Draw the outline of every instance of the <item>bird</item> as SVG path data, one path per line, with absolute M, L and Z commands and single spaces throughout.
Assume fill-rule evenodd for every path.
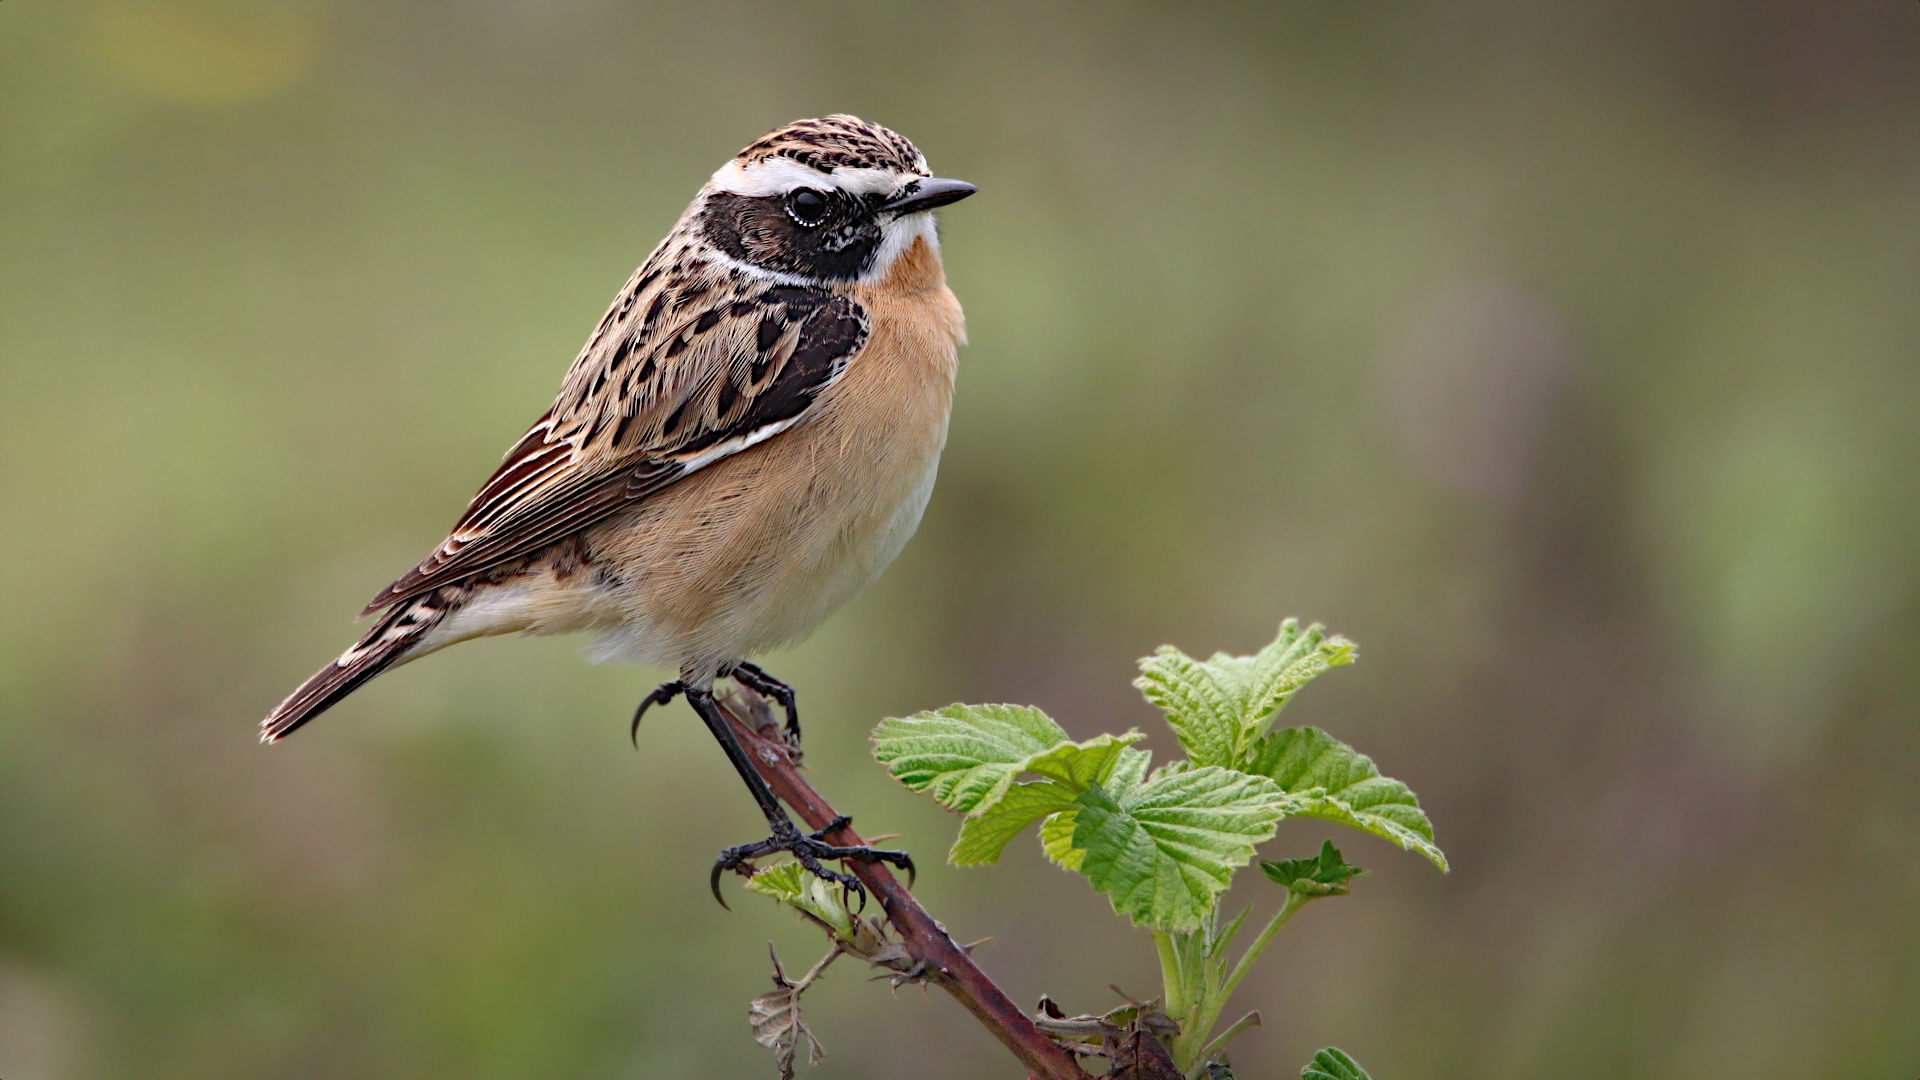
M 554 403 L 511 448 L 438 547 L 366 605 L 372 628 L 274 708 L 262 723 L 262 742 L 277 742 L 382 673 L 464 640 L 512 633 L 597 635 L 589 655 L 677 669 L 678 676 L 646 696 L 633 716 L 683 695 L 720 744 L 767 819 L 769 838 L 723 850 L 712 871 L 750 871 L 753 860 L 785 850 L 816 876 L 858 888 L 820 860 L 885 861 L 912 870 L 906 853 L 826 843 L 830 828 L 802 834 L 749 760 L 714 696 L 715 680 L 728 679 L 777 701 L 786 713 L 786 736 L 797 749 L 800 730 L 795 691 L 750 658 L 804 638 L 885 570 L 916 529 L 929 499 L 948 428 L 964 313 L 946 282 L 933 211 L 976 193 L 974 184 L 933 176 L 922 153 L 903 135 L 853 115 L 835 114 L 782 125 L 749 144 L 710 177 L 668 234 L 625 283 L 565 375 Z

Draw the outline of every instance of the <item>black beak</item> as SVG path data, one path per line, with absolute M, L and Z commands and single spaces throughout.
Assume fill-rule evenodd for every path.
M 881 212 L 891 213 L 897 216 L 927 211 L 956 202 L 973 194 L 978 190 L 974 185 L 961 181 L 949 179 L 930 178 L 918 181 L 904 194 L 880 207 Z

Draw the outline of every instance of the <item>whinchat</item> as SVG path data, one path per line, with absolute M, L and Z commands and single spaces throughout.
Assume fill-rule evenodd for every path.
M 821 877 L 849 881 L 818 860 L 849 857 L 908 863 L 900 853 L 833 846 L 797 830 L 746 756 L 713 697 L 714 680 L 726 677 L 779 701 L 796 742 L 799 723 L 792 690 L 748 658 L 805 637 L 893 561 L 921 519 L 946 437 L 963 313 L 945 281 L 932 211 L 975 193 L 972 184 L 932 177 L 923 155 L 902 135 L 852 115 L 794 122 L 756 140 L 710 177 L 664 240 L 632 275 L 568 371 L 553 405 L 512 448 L 443 541 L 425 560 L 378 594 L 361 615 L 380 616 L 366 635 L 277 706 L 262 724 L 265 742 L 280 739 L 382 672 L 463 640 L 506 633 L 596 633 L 595 655 L 677 668 L 680 677 L 648 695 L 640 710 L 683 693 L 724 748 L 769 820 L 771 838 L 725 851 L 714 872 L 784 849 Z

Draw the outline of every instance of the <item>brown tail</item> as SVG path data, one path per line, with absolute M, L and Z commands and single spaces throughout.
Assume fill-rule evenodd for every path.
M 276 707 L 262 723 L 262 743 L 274 743 L 329 708 L 403 658 L 408 649 L 445 616 L 451 606 L 436 591 L 391 608 L 359 642 L 313 676 Z

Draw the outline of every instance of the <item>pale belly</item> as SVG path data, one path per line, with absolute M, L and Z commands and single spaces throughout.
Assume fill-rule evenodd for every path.
M 829 444 L 830 432 L 808 433 L 778 454 L 723 463 L 625 519 L 617 520 L 588 538 L 596 560 L 617 570 L 603 577 L 590 606 L 601 631 L 594 656 L 691 669 L 725 669 L 742 659 L 804 638 L 879 575 L 896 557 L 917 528 L 934 485 L 944 421 L 937 442 L 922 435 L 888 455 L 851 461 L 843 455 L 803 445 L 808 434 Z
M 814 473 L 798 483 L 787 473 L 793 458 L 724 463 L 587 532 L 588 565 L 567 573 L 545 565 L 496 584 L 482 586 L 406 659 L 411 660 L 462 640 L 504 633 L 597 633 L 591 657 L 710 673 L 805 637 L 872 581 L 893 561 L 917 528 L 935 483 L 938 446 L 930 452 L 892 460 L 859 476 Z
M 740 612 L 740 653 L 750 655 L 797 641 L 811 632 L 873 581 L 894 561 L 918 527 L 934 486 L 937 470 L 937 458 L 919 469 L 920 477 L 890 509 L 882 505 L 867 506 L 849 514 L 829 515 L 815 528 L 804 530 L 805 542 L 773 576 L 780 582 L 744 594 Z
M 582 557 L 535 564 L 516 577 L 475 587 L 470 596 L 405 657 L 409 660 L 467 638 L 506 633 L 596 633 L 593 656 L 673 667 L 701 681 L 751 656 L 802 639 L 882 572 L 916 530 L 930 495 L 947 429 L 960 324 L 959 308 L 939 277 L 937 257 L 923 244 L 903 259 L 892 289 L 859 296 L 874 321 L 868 344 L 817 409 L 818 417 L 744 452 L 715 463 L 584 532 Z

